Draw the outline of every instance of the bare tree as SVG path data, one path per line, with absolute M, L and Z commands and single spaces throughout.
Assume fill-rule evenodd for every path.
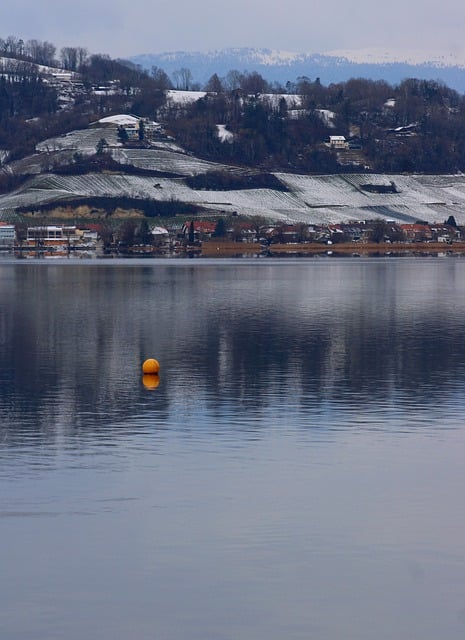
M 243 78 L 243 74 L 237 70 L 232 69 L 228 72 L 225 80 L 225 84 L 228 90 L 233 91 L 241 87 Z
M 210 78 L 205 86 L 205 91 L 210 92 L 218 94 L 223 93 L 224 90 L 222 82 L 216 73 L 214 73 Z
M 26 42 L 24 48 L 25 54 L 29 56 L 35 63 L 49 66 L 53 66 L 55 62 L 56 47 L 52 43 L 45 41 L 42 42 L 35 39 L 31 39 Z
M 172 88 L 172 84 L 168 76 L 163 69 L 156 66 L 152 66 L 151 73 L 152 78 L 156 84 L 156 88 L 161 91 L 164 91 Z
M 78 55 L 78 49 L 75 47 L 63 47 L 60 52 L 60 55 L 63 68 L 70 71 L 77 71 Z
M 255 72 L 244 74 L 242 78 L 241 87 L 245 93 L 250 94 L 256 95 L 264 93 L 268 93 L 270 89 L 268 83 L 259 73 L 254 71 Z
M 191 70 L 184 67 L 180 69 L 173 72 L 173 77 L 175 81 L 177 89 L 186 90 L 190 90 L 193 80 Z
M 78 68 L 80 68 L 87 62 L 88 56 L 88 51 L 87 49 L 82 47 L 78 47 L 77 50 L 77 64 Z

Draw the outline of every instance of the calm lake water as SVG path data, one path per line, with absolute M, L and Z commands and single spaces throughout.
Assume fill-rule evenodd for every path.
M 240 640 L 463 640 L 465 631 L 465 258 L 444 258 L 181 261 L 43 262 L 0 261 L 0 639 L 5 640 Z M 141 376 L 141 362 L 154 356 L 162 363 L 158 388 L 147 389 Z

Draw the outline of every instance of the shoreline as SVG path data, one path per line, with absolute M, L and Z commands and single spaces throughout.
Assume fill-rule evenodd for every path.
M 264 255 L 273 257 L 288 256 L 335 255 L 353 256 L 382 255 L 404 255 L 459 254 L 465 254 L 465 242 L 456 242 L 449 244 L 442 242 L 384 243 L 369 243 L 351 242 L 328 245 L 317 243 L 273 244 L 267 247 L 254 243 L 246 243 L 227 241 L 210 240 L 203 242 L 199 254 L 203 257 L 218 257 L 253 256 Z

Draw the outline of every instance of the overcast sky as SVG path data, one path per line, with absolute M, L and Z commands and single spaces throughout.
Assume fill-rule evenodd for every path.
M 0 24 L 0 38 L 14 35 L 26 39 L 50 40 L 59 49 L 63 46 L 84 46 L 91 53 L 107 53 L 113 57 L 127 57 L 138 54 L 180 50 L 201 51 L 231 47 L 261 47 L 295 52 L 320 53 L 336 49 L 356 49 L 381 46 L 395 51 L 418 50 L 449 54 L 454 53 L 465 59 L 464 29 L 465 21 L 465 2 L 460 0 L 393 0 L 382 3 L 371 0 L 279 0 L 233 0 L 227 3 L 216 0 L 6 0 L 8 9 L 3 8 Z

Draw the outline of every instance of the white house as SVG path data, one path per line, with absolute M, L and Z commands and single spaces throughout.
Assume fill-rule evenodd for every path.
M 345 138 L 345 136 L 339 135 L 331 135 L 333 136 L 329 136 L 329 146 L 333 149 L 340 149 L 338 150 L 347 149 L 348 147 L 348 143 Z
M 11 224 L 3 223 L 5 222 L 0 222 L 0 247 L 11 247 L 15 245 L 16 235 L 15 226 Z

